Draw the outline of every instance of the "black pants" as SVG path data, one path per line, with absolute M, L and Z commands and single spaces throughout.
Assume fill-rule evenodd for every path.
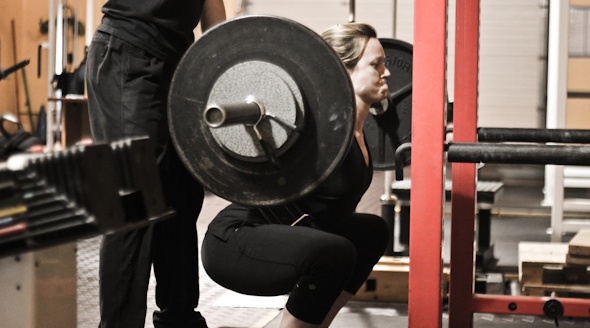
M 290 294 L 286 307 L 297 318 L 310 323 L 317 324 L 321 323 L 336 299 L 343 290 L 355 294 L 364 282 L 384 252 L 388 240 L 387 229 L 384 221 L 376 215 L 354 213 L 347 217 L 334 217 L 331 223 L 321 222 L 323 230 L 306 227 L 272 224 L 250 225 L 246 224 L 232 229 L 228 229 L 229 233 L 216 233 L 221 227 L 215 225 L 230 217 L 248 217 L 249 210 L 238 205 L 231 205 L 220 213 L 210 226 L 205 236 L 202 247 L 202 259 L 204 267 L 211 278 L 222 286 L 240 293 L 264 296 Z
M 196 310 L 199 297 L 197 236 L 196 221 L 202 206 L 204 194 L 202 188 L 191 176 L 178 157 L 170 141 L 166 118 L 168 90 L 174 67 L 152 56 L 146 52 L 109 34 L 97 32 L 89 49 L 87 65 L 87 80 L 89 111 L 93 139 L 98 143 L 114 141 L 135 136 L 148 136 L 156 143 L 158 164 L 166 201 L 177 213 L 175 217 L 147 227 L 133 231 L 104 236 L 100 252 L 100 303 L 101 327 L 120 327 L 128 328 L 145 326 L 147 293 L 152 263 L 156 280 L 156 303 L 160 310 L 155 312 L 153 316 L 155 327 L 196 327 L 205 322 Z

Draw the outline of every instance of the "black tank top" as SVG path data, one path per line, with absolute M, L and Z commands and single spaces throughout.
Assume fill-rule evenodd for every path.
M 176 63 L 189 46 L 195 41 L 193 31 L 200 21 L 204 0 L 108 0 L 102 8 L 104 15 L 98 30 L 114 35 L 148 52 L 157 57 L 170 63 Z
M 291 204 L 262 208 L 252 208 L 237 204 L 231 204 L 219 213 L 209 226 L 208 231 L 222 240 L 226 240 L 231 232 L 236 228 L 242 225 L 278 224 L 290 224 L 303 214 L 309 214 L 313 224 L 321 229 L 323 225 L 333 224 L 335 220 L 339 220 L 354 213 L 359 202 L 371 183 L 373 172 L 371 157 L 367 167 L 358 143 L 354 140 L 346 157 L 339 167 L 329 178 L 310 194 Z M 311 226 L 305 222 L 309 218 L 305 218 L 300 225 Z

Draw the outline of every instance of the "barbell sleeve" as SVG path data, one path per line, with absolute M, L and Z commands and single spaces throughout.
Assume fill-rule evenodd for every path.
M 252 102 L 248 102 L 228 104 L 211 104 L 204 110 L 203 115 L 204 122 L 210 127 L 214 128 L 238 124 L 248 124 L 252 125 L 257 123 L 264 115 L 263 108 L 253 101 Z

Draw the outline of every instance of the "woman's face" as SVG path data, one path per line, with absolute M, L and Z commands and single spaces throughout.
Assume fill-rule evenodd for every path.
M 355 92 L 356 97 L 361 99 L 365 104 L 370 104 L 379 102 L 387 97 L 389 92 L 386 79 L 391 75 L 389 71 L 385 66 L 385 56 L 383 48 L 380 42 L 377 38 L 370 38 L 367 44 L 365 51 L 355 67 L 348 69 L 349 74 L 351 78 Z

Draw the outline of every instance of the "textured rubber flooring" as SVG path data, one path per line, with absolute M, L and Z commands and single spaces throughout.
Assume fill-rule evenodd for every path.
M 346 308 L 342 309 L 335 319 L 331 327 L 340 328 L 397 328 L 408 327 L 407 304 L 351 302 Z M 482 314 L 476 313 L 473 317 L 473 328 L 480 328 L 503 327 L 509 328 L 528 327 L 532 328 L 535 327 L 543 328 L 556 327 L 555 322 L 546 318 L 534 316 L 506 315 Z M 590 321 L 577 319 L 563 319 L 559 321 L 559 327 L 590 327 Z M 280 315 L 279 315 L 264 328 L 278 328 L 280 321 Z M 448 328 L 448 317 L 446 313 L 442 314 L 442 327 Z
M 201 267 L 200 273 L 201 295 L 199 308 L 210 328 L 279 328 L 280 311 L 278 307 L 265 308 L 255 307 L 264 302 L 253 297 L 243 306 L 219 306 L 219 301 L 230 292 L 213 282 Z M 99 320 L 98 309 L 98 251 L 101 237 L 91 238 L 78 242 L 78 328 L 96 328 Z M 377 328 L 408 327 L 407 304 L 351 302 L 336 318 L 332 326 L 338 328 Z M 518 240 L 548 240 L 548 236 L 543 233 L 549 223 L 547 219 L 533 219 L 511 218 L 504 217 L 493 221 L 492 230 L 492 238 L 496 243 L 496 257 L 507 266 L 513 266 L 517 260 L 516 247 Z M 474 328 L 503 327 L 555 327 L 555 322 L 544 317 L 483 314 L 474 314 Z M 376 172 L 373 184 L 359 205 L 359 211 L 381 214 L 380 197 L 384 191 L 382 173 Z M 227 202 L 213 195 L 207 195 L 203 209 L 197 225 L 201 239 L 208 224 L 217 212 L 227 205 Z M 511 208 L 515 204 L 521 206 L 528 203 L 534 209 L 538 205 L 539 192 L 535 189 L 530 197 L 519 190 L 515 193 L 507 192 L 510 197 L 505 203 L 499 205 L 501 212 L 503 204 Z M 148 293 L 148 308 L 145 327 L 152 328 L 151 314 L 156 308 L 153 301 L 155 284 L 152 279 Z M 564 319 L 559 322 L 559 327 L 590 327 L 590 320 L 580 320 Z M 443 312 L 442 321 L 443 327 L 447 327 L 447 316 Z M 534 235 L 524 235 L 515 231 L 534 231 Z
M 211 280 L 201 266 L 200 271 L 200 286 L 201 290 L 199 310 L 206 319 L 210 328 L 219 327 L 239 327 L 250 328 L 263 327 L 279 314 L 279 308 L 248 308 L 216 306 L 216 302 L 228 291 Z M 101 237 L 91 238 L 78 242 L 78 257 L 77 261 L 78 273 L 78 328 L 96 328 L 99 322 L 98 301 L 98 254 Z M 204 209 L 199 219 L 198 226 L 199 235 L 201 239 L 212 216 L 225 206 L 227 202 L 214 196 L 208 195 L 205 204 Z M 152 277 L 148 292 L 148 307 L 145 328 L 153 327 L 151 316 L 156 307 L 154 302 L 155 282 Z M 257 302 L 255 297 L 252 302 Z

